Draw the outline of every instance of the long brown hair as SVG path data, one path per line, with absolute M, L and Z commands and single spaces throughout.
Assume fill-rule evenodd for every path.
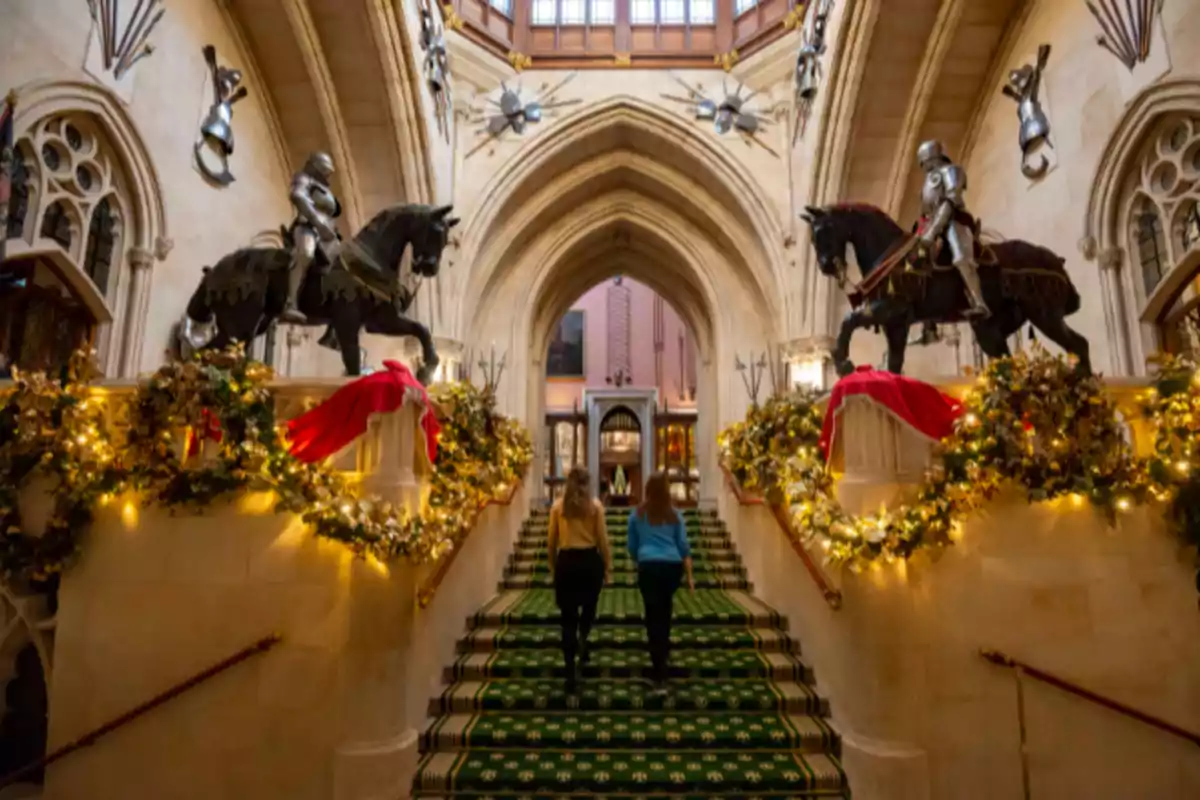
M 590 476 L 586 469 L 579 467 L 573 467 L 567 477 L 563 500 L 563 516 L 567 518 L 580 519 L 587 519 L 593 511 L 592 499 L 590 493 Z
M 661 471 L 654 474 L 646 481 L 644 499 L 638 510 L 639 514 L 651 525 L 661 525 L 673 523 L 677 519 L 665 474 Z

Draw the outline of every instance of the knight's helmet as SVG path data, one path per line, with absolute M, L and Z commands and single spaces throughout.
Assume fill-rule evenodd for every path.
M 305 165 L 305 171 L 317 177 L 321 177 L 327 180 L 334 174 L 334 164 L 331 156 L 324 152 L 315 152 L 310 156 Z
M 943 163 L 948 160 L 943 146 L 939 141 L 933 140 L 929 140 L 920 145 L 917 152 L 917 159 L 918 163 L 921 167 L 926 168 L 931 164 L 938 163 Z

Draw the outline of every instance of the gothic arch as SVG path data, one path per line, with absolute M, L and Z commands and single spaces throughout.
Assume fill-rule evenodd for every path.
M 1139 291 L 1133 276 L 1134 265 L 1126 244 L 1125 232 L 1129 218 L 1129 178 L 1145 151 L 1147 140 L 1164 120 L 1183 112 L 1194 113 L 1200 106 L 1200 76 L 1185 76 L 1161 81 L 1144 89 L 1131 102 L 1110 136 L 1098 164 L 1089 195 L 1080 247 L 1085 258 L 1097 261 L 1100 268 L 1107 330 L 1116 374 L 1139 374 L 1143 372 L 1147 336 L 1142 320 L 1145 295 L 1160 293 Z M 1167 295 L 1166 285 L 1178 283 L 1178 276 L 1170 276 L 1162 281 Z
M 171 246 L 167 231 L 167 223 L 161 183 L 150 156 L 133 122 L 119 100 L 108 90 L 96 84 L 72 81 L 35 81 L 18 88 L 14 128 L 18 136 L 41 120 L 57 115 L 88 115 L 100 124 L 113 147 L 129 183 L 127 189 L 131 205 L 132 235 L 128 237 L 129 245 L 154 254 L 159 260 L 165 257 Z
M 21 189 L 26 194 L 25 227 L 9 240 L 8 255 L 12 258 L 38 257 L 48 262 L 101 329 L 96 344 L 104 371 L 110 375 L 134 375 L 140 363 L 142 333 L 149 307 L 150 269 L 155 261 L 165 258 L 171 247 L 160 180 L 134 124 L 118 99 L 102 86 L 78 81 L 35 81 L 16 91 L 15 136 L 28 171 Z
M 461 311 L 466 319 L 495 284 L 498 273 L 511 266 L 514 253 L 540 229 L 570 210 L 569 197 L 587 197 L 615 187 L 641 186 L 648 195 L 667 197 L 704 223 L 698 234 L 722 241 L 728 268 L 751 280 L 773 316 L 780 313 L 784 235 L 777 211 L 722 143 L 671 114 L 634 99 L 619 96 L 584 109 L 548 130 L 508 160 L 483 191 L 479 205 L 465 212 L 470 221 L 463 235 L 463 251 L 474 254 Z M 645 152 L 653 147 L 668 157 L 654 159 Z

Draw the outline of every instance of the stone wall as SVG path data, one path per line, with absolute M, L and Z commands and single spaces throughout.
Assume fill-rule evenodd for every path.
M 1007 71 L 987 88 L 987 104 L 978 111 L 966 164 L 970 179 L 970 206 L 987 227 L 1013 238 L 1024 238 L 1049 247 L 1067 259 L 1067 267 L 1082 299 L 1082 310 L 1069 320 L 1090 341 L 1096 368 L 1109 374 L 1144 374 L 1144 356 L 1155 348 L 1152 333 L 1135 324 L 1145 300 L 1137 259 L 1124 252 L 1121 281 L 1114 293 L 1131 306 L 1127 314 L 1106 298 L 1104 262 L 1113 256 L 1081 251 L 1081 240 L 1090 232 L 1085 225 L 1100 179 L 1101 160 L 1124 116 L 1138 107 L 1138 98 L 1167 82 L 1200 79 L 1200 1 L 1188 0 L 1164 4 L 1161 23 L 1154 30 L 1150 60 L 1131 74 L 1114 56 L 1099 47 L 1095 40 L 1100 28 L 1083 3 L 1040 0 L 1032 4 L 1002 60 L 1006 70 L 1034 60 L 1040 43 L 1053 45 L 1043 85 L 1055 148 L 1054 167 L 1041 181 L 1029 181 L 1019 170 L 1018 126 L 1014 103 L 999 93 Z M 1123 356 L 1119 330 L 1128 330 L 1135 343 L 1130 357 Z M 1193 100 L 1162 111 L 1200 113 L 1200 107 Z M 1135 166 L 1129 163 L 1110 165 L 1121 173 Z

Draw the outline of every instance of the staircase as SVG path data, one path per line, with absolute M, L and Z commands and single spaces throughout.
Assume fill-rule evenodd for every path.
M 429 703 L 432 719 L 421 738 L 422 757 L 412 790 L 415 797 L 547 797 L 584 794 L 648 797 L 846 798 L 851 794 L 837 758 L 841 740 L 827 721 L 828 705 L 814 690 L 812 671 L 799 657 L 799 645 L 787 632 L 787 621 L 755 598 L 723 523 L 708 512 L 685 511 L 693 555 L 696 593 L 681 589 L 675 599 L 671 692 L 665 697 L 653 697 L 646 679 L 650 669 L 634 565 L 625 548 L 627 511 L 608 510 L 607 522 L 614 552 L 614 581 L 601 595 L 590 664 L 582 669 L 579 696 L 565 695 L 558 619 L 547 562 L 545 513 L 537 513 L 525 524 L 498 594 L 471 618 L 455 664 L 446 671 L 446 689 Z

